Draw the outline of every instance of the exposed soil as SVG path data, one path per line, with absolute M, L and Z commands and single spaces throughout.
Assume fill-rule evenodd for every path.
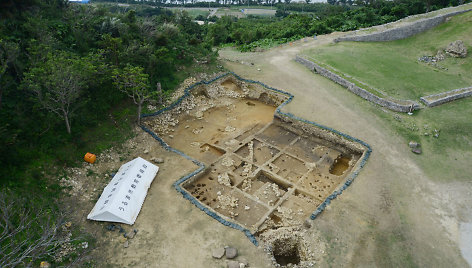
M 299 129 L 298 134 L 284 127 L 286 123 L 274 117 L 275 107 L 288 98 L 277 94 L 258 85 L 235 82 L 235 78 L 229 77 L 197 89 L 187 102 L 168 112 L 146 120 L 145 124 L 163 137 L 169 135 L 168 144 L 204 163 L 208 167 L 203 173 L 183 183 L 183 187 L 200 202 L 227 220 L 235 222 L 259 235 L 269 230 L 287 227 L 301 226 L 321 203 L 343 183 L 346 176 L 355 165 L 361 154 L 354 149 L 336 144 Z M 163 118 L 167 120 L 173 128 L 166 127 Z M 348 157 L 344 157 L 342 152 L 349 152 Z
M 310 245 L 308 247 L 318 259 L 317 266 L 327 267 L 340 266 L 348 267 L 371 266 L 376 267 L 406 266 L 465 267 L 469 266 L 462 256 L 459 247 L 460 236 L 459 227 L 462 222 L 470 222 L 472 218 L 471 212 L 464 212 L 472 198 L 466 193 L 472 191 L 472 184 L 456 182 L 446 183 L 438 183 L 428 177 L 415 163 L 403 139 L 394 133 L 392 128 L 379 118 L 375 113 L 384 113 L 383 109 L 375 107 L 330 81 L 307 70 L 302 66 L 293 61 L 295 55 L 306 49 L 328 43 L 342 34 L 334 33 L 330 35 L 320 36 L 315 40 L 309 38 L 260 53 L 240 53 L 230 49 L 220 50 L 220 57 L 227 60 L 225 66 L 231 70 L 246 78 L 260 81 L 291 93 L 295 96 L 294 100 L 284 108 L 284 112 L 288 112 L 333 128 L 366 141 L 373 147 L 373 152 L 366 167 L 362 170 L 351 187 L 314 221 L 312 226 L 305 234 Z
M 297 183 L 303 186 L 292 192 L 292 197 L 276 208 L 258 230 L 267 230 L 259 236 L 265 245 L 276 245 L 280 239 L 302 237 L 296 240 L 300 267 L 307 258 L 318 267 L 357 267 L 361 266 L 386 267 L 418 266 L 425 267 L 468 267 L 459 249 L 461 233 L 467 234 L 460 222 L 471 222 L 472 213 L 463 211 L 472 201 L 470 195 L 472 187 L 471 183 L 433 183 L 412 160 L 412 155 L 399 137 L 393 134 L 391 129 L 370 112 L 371 105 L 331 82 L 310 72 L 291 60 L 303 49 L 331 41 L 337 33 L 259 53 L 240 54 L 231 50 L 223 50 L 220 57 L 227 58 L 226 67 L 244 77 L 261 81 L 269 85 L 291 92 L 296 98 L 282 110 L 331 127 L 368 142 L 374 149 L 372 156 L 353 184 L 315 220 L 299 226 L 289 227 L 291 219 L 284 217 L 288 210 L 303 212 L 299 219 L 305 219 L 318 205 L 313 180 L 323 181 L 323 186 L 336 185 L 335 174 L 341 172 L 346 162 L 343 153 L 330 156 L 335 165 L 322 172 L 327 178 L 309 170 Z M 274 248 L 255 247 L 242 232 L 227 227 L 214 220 L 183 198 L 172 188 L 172 184 L 182 176 L 196 169 L 196 165 L 174 153 L 167 152 L 148 134 L 136 128 L 136 137 L 119 147 L 99 155 L 97 163 L 69 170 L 70 175 L 63 183 L 71 186 L 71 198 L 68 202 L 77 219 L 73 224 L 85 227 L 98 241 L 92 256 L 101 267 L 225 267 L 225 261 L 212 259 L 211 252 L 214 248 L 228 245 L 237 247 L 241 256 L 247 259 L 251 267 L 272 267 L 275 262 L 297 262 L 294 249 L 272 254 Z M 230 152 L 236 167 L 228 177 L 230 187 L 217 183 L 225 191 L 233 191 L 237 199 L 255 195 L 254 189 L 245 194 L 243 184 L 235 178 L 246 173 L 257 173 L 252 182 L 261 183 L 259 189 L 273 178 L 265 174 L 276 173 L 267 165 L 266 173 L 256 171 L 269 155 L 281 153 L 269 129 L 263 134 L 259 132 L 272 121 L 274 109 L 268 101 L 252 100 L 233 104 L 246 112 L 245 122 L 258 115 L 257 121 L 236 123 L 235 119 L 221 124 L 209 121 L 203 132 L 211 130 L 212 135 L 201 134 L 201 122 L 218 110 L 215 116 L 223 120 L 241 115 L 231 113 L 226 106 L 216 107 L 210 112 L 203 111 L 194 115 L 203 119 L 186 118 L 190 123 L 169 125 L 162 129 L 166 141 L 177 146 L 178 139 L 196 142 L 194 147 L 182 142 L 182 149 L 206 163 L 229 164 L 221 157 L 228 151 L 222 148 L 224 135 L 242 133 L 235 138 L 235 149 Z M 160 170 L 148 193 L 146 200 L 133 228 L 138 230 L 136 237 L 130 240 L 129 248 L 124 248 L 121 233 L 106 231 L 106 223 L 86 221 L 86 217 L 104 187 L 110 179 L 109 174 L 138 155 L 148 160 L 154 157 L 164 158 L 165 162 L 159 165 Z M 316 141 L 301 139 L 284 149 L 289 160 L 316 161 L 323 152 L 304 149 L 315 148 Z M 250 149 L 244 149 L 250 139 L 253 143 L 255 164 L 248 169 L 238 165 L 237 159 L 247 158 Z M 267 207 L 251 199 L 247 205 L 259 215 L 268 213 Z M 206 187 L 219 178 L 208 171 L 199 187 Z M 259 220 L 241 213 L 238 220 L 250 225 Z M 221 199 L 220 203 L 228 208 L 234 205 L 233 199 Z M 282 183 L 275 183 L 281 193 L 290 187 Z M 281 145 L 293 142 L 287 133 L 286 139 L 278 139 Z M 289 184 L 296 180 L 297 174 L 287 175 Z M 250 113 L 250 109 L 262 109 L 255 115 Z M 205 201 L 217 199 L 210 194 Z M 273 169 L 281 168 L 274 163 Z M 346 169 L 341 177 L 350 172 Z M 228 179 L 219 177 L 223 183 Z M 128 231 L 132 227 L 122 226 Z

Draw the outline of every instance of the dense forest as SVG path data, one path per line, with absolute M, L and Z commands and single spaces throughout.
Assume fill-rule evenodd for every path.
M 308 36 L 329 33 L 333 31 L 347 31 L 393 21 L 407 16 L 462 3 L 458 0 L 445 0 L 351 1 L 331 1 L 324 3 L 256 2 L 247 3 L 255 6 L 273 4 L 277 10 L 275 17 L 249 17 L 238 19 L 234 17 L 211 18 L 201 17 L 206 23 L 199 26 L 187 12 L 170 12 L 160 1 L 114 1 L 141 5 L 126 7 L 109 4 L 92 3 L 88 5 L 72 4 L 64 0 L 8 0 L 0 2 L 0 197 L 0 212 L 5 216 L 7 211 L 17 211 L 6 222 L 0 219 L 0 233 L 23 222 L 22 212 L 36 206 L 49 206 L 48 214 L 27 215 L 36 223 L 20 231 L 18 236 L 0 236 L 0 266 L 5 267 L 12 258 L 22 263 L 37 262 L 39 257 L 47 256 L 54 247 L 35 248 L 36 255 L 20 255 L 30 245 L 19 243 L 29 236 L 32 242 L 44 232 L 39 225 L 43 218 L 54 219 L 58 209 L 56 203 L 62 192 L 55 179 L 63 175 L 61 167 L 75 165 L 88 150 L 97 153 L 127 138 L 145 101 L 153 101 L 158 104 L 191 72 L 202 71 L 200 62 L 205 62 L 209 71 L 215 65 L 217 48 L 224 45 L 233 45 L 244 51 L 267 47 Z M 187 6 L 208 6 L 207 3 L 183 3 Z M 212 6 L 227 6 L 232 3 L 219 1 Z M 140 98 L 132 100 L 129 93 L 139 92 Z M 170 2 L 171 6 L 180 2 Z M 20 245 L 17 249 L 10 245 Z
M 198 60 L 212 63 L 215 54 L 210 46 L 203 42 L 204 31 L 185 14 L 176 14 L 160 9 L 151 16 L 139 16 L 135 10 L 122 11 L 108 6 L 76 5 L 60 0 L 34 1 L 2 1 L 0 31 L 0 167 L 1 172 L 0 207 L 0 230 L 0 267 L 16 267 L 15 262 L 27 263 L 47 254 L 56 247 L 41 240 L 45 234 L 44 223 L 62 219 L 56 205 L 62 194 L 57 182 L 64 172 L 61 167 L 73 165 L 79 162 L 87 151 L 97 153 L 121 141 L 130 135 L 138 110 L 127 94 L 130 90 L 141 93 L 142 99 L 136 99 L 138 105 L 141 100 L 160 99 L 177 86 L 186 76 L 185 67 L 194 64 Z M 14 236 L 3 235 L 3 231 L 17 232 Z M 29 253 L 26 249 L 32 245 L 34 250 Z M 11 226 L 23 226 L 18 230 Z M 25 239 L 32 242 L 24 244 Z

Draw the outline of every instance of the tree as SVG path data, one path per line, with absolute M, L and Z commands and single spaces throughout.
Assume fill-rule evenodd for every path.
M 3 92 L 2 81 L 3 75 L 5 74 L 9 64 L 13 63 L 16 59 L 18 56 L 19 49 L 17 44 L 0 39 L 0 107 L 1 109 Z
M 8 190 L 0 190 L 0 267 L 30 267 L 35 261 L 53 257 L 63 244 L 78 241 L 79 238 L 70 239 L 72 238 L 64 233 L 64 215 L 53 212 L 48 208 L 35 204 L 26 198 L 22 198 Z
M 114 85 L 118 87 L 118 89 L 126 94 L 133 99 L 134 103 L 138 106 L 138 112 L 137 121 L 140 125 L 140 119 L 142 107 L 143 103 L 161 92 L 159 91 L 151 91 L 149 80 L 149 75 L 144 73 L 144 69 L 141 67 L 135 67 L 129 64 L 121 70 L 115 69 L 112 77 L 114 81 Z
M 25 74 L 24 85 L 29 90 L 34 93 L 35 98 L 41 106 L 41 107 L 62 117 L 65 122 L 67 131 L 70 135 L 71 131 L 71 117 L 77 107 L 77 102 L 83 91 L 87 86 L 87 81 L 93 71 L 94 67 L 90 63 L 90 58 L 80 58 L 69 53 L 65 52 L 60 52 L 56 54 L 49 54 L 45 63 L 38 63 Z

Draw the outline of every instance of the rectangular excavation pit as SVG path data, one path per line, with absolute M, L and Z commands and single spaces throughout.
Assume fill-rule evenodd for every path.
M 230 192 L 232 188 L 219 183 L 217 177 L 209 172 L 201 176 L 190 182 L 185 183 L 183 186 L 188 192 L 202 203 L 212 208 L 217 201 L 218 193 L 225 193 Z
M 259 228 L 259 232 L 263 232 L 270 229 L 276 229 L 282 227 L 287 227 L 301 225 L 316 209 L 322 202 L 309 194 L 299 190 L 295 190 L 289 195 L 287 199 L 268 216 L 263 223 Z
M 242 141 L 253 135 L 263 128 L 265 126 L 262 124 L 255 124 L 243 132 L 243 133 L 236 137 L 236 140 L 241 141 Z
M 276 174 L 289 181 L 295 183 L 306 173 L 309 169 L 305 163 L 287 154 L 283 154 L 273 161 L 271 165 L 267 165 L 267 168 L 275 170 L 277 170 Z M 271 166 L 277 167 L 275 169 Z
M 255 136 L 257 137 L 264 141 L 276 146 L 276 147 L 280 148 L 284 148 L 297 138 L 299 136 L 294 133 L 285 129 L 280 126 L 275 124 L 271 124 L 270 126 L 266 128 L 263 132 Z
M 201 160 L 206 163 L 211 163 L 224 154 L 225 154 L 225 150 L 223 150 L 223 149 L 207 143 L 204 144 L 200 146 Z
M 247 143 L 236 151 L 235 153 L 247 160 L 256 164 L 262 165 L 263 164 L 275 156 L 279 151 L 279 150 L 267 144 L 256 139 L 253 139 Z
M 299 219 L 301 221 L 308 218 L 316 209 L 322 202 L 322 201 L 303 191 L 297 189 L 291 194 L 287 200 L 282 203 L 281 208 L 287 208 L 291 210 L 292 214 L 291 216 L 295 219 Z
M 344 181 L 343 177 L 333 175 L 329 174 L 322 174 L 319 170 L 315 169 L 307 174 L 302 180 L 296 185 L 301 189 L 312 194 L 315 197 L 321 200 L 323 200 L 327 197 Z
M 146 126 L 156 132 L 172 147 L 203 163 L 207 168 L 204 173 L 190 178 L 181 185 L 203 205 L 211 208 L 226 220 L 237 223 L 255 233 L 263 232 L 267 221 L 278 227 L 287 226 L 303 223 L 316 209 L 345 179 L 352 172 L 361 156 L 366 152 L 366 146 L 323 127 L 273 112 L 287 98 L 255 84 L 240 82 L 234 77 L 230 80 L 226 77 L 214 82 L 211 86 L 201 85 L 197 90 L 201 94 L 193 94 L 180 106 L 155 117 L 154 121 L 146 119 Z M 252 156 L 249 156 L 248 142 L 252 143 Z
M 216 202 L 212 204 L 212 208 L 216 211 L 227 217 L 232 219 L 243 225 L 249 229 L 253 229 L 255 224 L 259 222 L 265 214 L 267 214 L 269 210 L 267 207 L 252 199 L 247 197 L 237 189 L 232 189 L 234 190 L 228 192 L 222 193 L 216 197 Z
M 238 188 L 247 193 L 253 196 L 258 200 L 263 203 L 269 206 L 274 206 L 281 197 L 287 192 L 291 185 L 276 178 L 269 173 L 261 170 L 254 178 L 250 178 L 244 179 L 240 185 L 238 185 Z
M 257 170 L 258 166 L 252 164 L 246 161 L 240 160 L 240 163 L 233 169 L 233 173 L 243 178 L 252 177 L 254 172 Z
M 323 146 L 319 143 L 308 138 L 306 138 L 302 137 L 298 140 L 292 145 L 286 148 L 286 151 L 291 154 L 307 162 L 311 162 L 311 163 L 319 161 L 323 155 L 318 148 L 322 147 Z
M 317 168 L 324 174 L 329 174 L 331 168 L 334 163 L 335 159 L 336 159 L 342 154 L 338 151 L 327 147 L 322 147 L 317 149 L 321 152 L 322 152 L 322 158 L 316 163 Z
M 351 162 L 352 158 L 348 156 L 341 154 L 335 159 L 329 170 L 329 173 L 334 175 L 339 176 L 343 175 L 348 172 L 351 166 Z

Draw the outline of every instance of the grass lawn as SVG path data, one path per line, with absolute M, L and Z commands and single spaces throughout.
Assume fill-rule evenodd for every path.
M 177 7 L 173 8 L 168 8 L 174 12 L 186 11 L 189 15 L 190 17 L 194 19 L 198 16 L 201 15 L 205 17 L 207 17 L 210 13 L 211 12 L 207 9 L 209 8 L 186 8 L 184 7 L 180 8 Z
M 423 151 L 422 155 L 415 155 L 416 161 L 429 176 L 435 180 L 443 182 L 454 181 L 470 181 L 472 169 L 470 162 L 472 158 L 472 137 L 470 134 L 472 131 L 472 123 L 470 116 L 472 109 L 472 98 L 464 98 L 432 108 L 419 110 L 412 116 L 402 113 L 398 113 L 384 109 L 380 113 L 377 106 L 372 105 L 370 108 L 372 113 L 377 113 L 387 124 L 392 126 L 397 133 L 404 138 L 404 144 L 401 146 L 407 146 L 409 141 L 415 141 L 420 143 Z M 439 133 L 438 138 L 434 136 L 436 129 Z
M 432 94 L 463 87 L 472 86 L 472 58 L 471 54 L 472 48 L 472 12 L 468 12 L 461 15 L 453 17 L 449 21 L 421 34 L 406 39 L 387 42 L 342 42 L 306 51 L 305 54 L 319 62 L 324 63 L 369 85 L 380 90 L 389 96 L 400 99 L 417 99 L 422 96 Z M 419 57 L 426 55 L 434 56 L 440 48 L 444 48 L 454 40 L 463 40 L 467 47 L 469 54 L 466 58 L 452 58 L 448 57 L 443 61 L 438 64 L 448 70 L 440 69 L 418 61 Z

